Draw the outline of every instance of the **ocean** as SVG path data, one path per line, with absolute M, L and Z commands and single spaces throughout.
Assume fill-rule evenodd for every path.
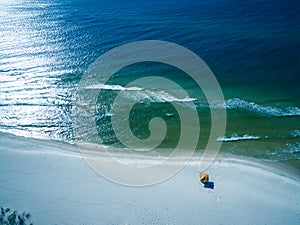
M 120 45 L 141 40 L 161 40 L 178 44 L 194 52 L 206 62 L 218 80 L 225 98 L 225 104 L 214 106 L 227 109 L 227 125 L 225 134 L 214 141 L 223 142 L 221 152 L 229 153 L 283 162 L 300 168 L 300 8 L 298 1 L 260 0 L 251 1 L 229 0 L 168 0 L 164 1 L 54 0 L 0 0 L 0 131 L 28 137 L 56 140 L 73 143 L 75 138 L 72 117 L 72 107 L 77 86 L 90 64 L 106 52 Z M 106 146 L 123 146 L 115 135 L 111 122 L 113 100 L 121 90 L 127 92 L 130 99 L 139 99 L 130 113 L 130 126 L 134 135 L 142 139 L 150 136 L 149 121 L 154 117 L 161 117 L 168 127 L 166 135 L 159 147 L 169 149 L 176 147 L 180 134 L 180 117 L 171 103 L 176 102 L 184 106 L 191 102 L 195 104 L 201 125 L 200 136 L 196 151 L 200 151 L 205 148 L 210 131 L 210 106 L 198 86 L 183 72 L 171 66 L 157 63 L 145 62 L 129 66 L 117 72 L 107 84 L 102 84 L 95 114 L 95 119 L 98 135 L 90 135 L 88 130 L 84 130 L 85 136 L 89 142 L 100 143 Z M 190 94 L 186 98 L 178 99 L 162 89 L 152 90 L 124 90 L 125 86 L 136 79 L 149 76 L 158 76 L 173 80 Z M 192 125 L 189 132 L 193 133 Z M 140 102 L 141 95 L 145 97 Z

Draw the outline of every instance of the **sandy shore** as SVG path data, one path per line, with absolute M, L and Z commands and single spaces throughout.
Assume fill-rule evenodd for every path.
M 8 207 L 21 211 L 25 210 L 31 212 L 33 224 L 70 224 L 74 225 L 79 224 L 208 224 L 300 224 L 300 177 L 293 171 L 255 160 L 233 157 L 219 157 L 207 170 L 214 185 L 214 189 L 206 188 L 199 182 L 199 174 L 196 156 L 186 167 L 173 177 L 165 182 L 156 185 L 145 187 L 126 187 L 111 182 L 101 177 L 88 166 L 75 146 L 57 142 L 28 139 L 7 134 L 0 133 L 0 202 L 2 207 Z

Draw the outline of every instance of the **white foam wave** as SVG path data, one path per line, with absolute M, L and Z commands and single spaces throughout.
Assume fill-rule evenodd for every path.
M 300 142 L 298 142 L 291 144 L 292 143 L 287 143 L 286 146 L 288 148 L 281 149 L 283 148 L 278 148 L 274 151 L 268 151 L 267 153 L 270 158 L 276 160 L 281 161 L 288 160 L 292 160 L 296 159 L 299 160 L 300 158 Z
M 299 107 L 291 106 L 284 108 L 282 108 L 277 106 L 269 105 L 264 105 L 253 102 L 251 102 L 237 98 L 233 98 L 226 100 L 225 103 L 217 103 L 219 102 L 211 103 L 208 107 L 208 104 L 202 103 L 198 104 L 198 107 L 201 108 L 211 107 L 212 108 L 220 108 L 230 110 L 236 109 L 240 109 L 244 110 L 258 113 L 270 116 L 275 116 L 279 117 L 286 116 L 300 116 L 300 109 Z
M 229 109 L 242 109 L 255 112 L 269 115 L 274 116 L 299 116 L 300 114 L 300 108 L 298 107 L 292 107 L 282 108 L 275 106 L 268 106 L 258 104 L 254 102 L 249 102 L 238 98 L 234 98 L 226 101 L 226 108 Z
M 300 137 L 300 130 L 293 130 L 291 133 L 293 137 Z
M 257 135 L 254 136 L 246 134 L 242 136 L 238 136 L 237 134 L 232 134 L 232 136 L 230 137 L 225 137 L 227 136 L 221 137 L 219 137 L 215 140 L 222 142 L 230 142 L 244 140 L 259 140 L 261 137 Z
M 288 153 L 291 154 L 297 154 L 295 153 L 299 154 L 300 152 L 300 142 L 296 142 L 295 144 L 286 144 L 286 145 L 288 148 Z
M 110 112 L 106 112 L 105 115 L 107 117 L 111 117 L 115 114 L 111 112 Z
M 184 98 L 178 98 L 167 92 L 163 90 L 150 89 L 146 89 L 139 87 L 124 87 L 120 85 L 114 85 L 99 84 L 95 85 L 92 85 L 85 88 L 86 89 L 99 89 L 117 91 L 137 91 L 133 94 L 129 92 L 126 97 L 136 100 L 137 102 L 141 100 L 142 98 L 144 103 L 144 101 L 155 102 L 192 102 L 198 100 L 195 98 L 186 97 Z
M 166 113 L 166 116 L 171 117 L 175 116 L 174 115 L 173 113 Z
M 118 85 L 108 85 L 102 84 L 98 84 L 96 85 L 92 85 L 85 88 L 86 89 L 101 89 L 105 90 L 122 91 L 139 91 L 143 90 L 143 88 L 137 87 L 125 87 Z
M 134 101 L 143 103 L 150 102 L 159 102 L 163 103 L 168 102 L 175 102 L 184 103 L 196 101 L 198 99 L 194 98 L 186 97 L 182 98 L 178 98 L 171 94 L 163 90 L 147 89 L 149 90 L 144 89 L 143 91 L 139 91 L 133 94 L 131 93 L 125 93 L 123 94 L 127 97 L 125 98 L 133 99 Z
M 164 91 L 158 91 L 146 90 L 145 93 L 148 97 L 145 99 L 149 99 L 150 101 L 159 102 L 192 102 L 197 100 L 198 99 L 188 97 L 182 98 L 178 98 Z

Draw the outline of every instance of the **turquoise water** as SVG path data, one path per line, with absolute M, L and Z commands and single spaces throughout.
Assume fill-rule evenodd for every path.
M 89 65 L 104 53 L 117 46 L 133 41 L 149 39 L 169 41 L 184 46 L 199 55 L 213 71 L 221 86 L 226 100 L 226 105 L 215 107 L 226 107 L 228 115 L 226 134 L 217 140 L 223 142 L 222 151 L 262 158 L 288 162 L 299 167 L 300 151 L 300 90 L 299 86 L 300 58 L 300 8 L 297 1 L 278 1 L 274 0 L 256 1 L 179 1 L 134 1 L 54 0 L 35 1 L 14 0 L 0 2 L 0 131 L 10 132 L 21 136 L 60 140 L 68 142 L 74 141 L 74 137 L 71 112 L 76 86 Z M 210 130 L 210 111 L 206 100 L 201 91 L 187 75 L 169 66 L 148 63 L 134 65 L 116 73 L 99 96 L 95 120 L 97 124 L 98 136 L 91 136 L 86 132 L 88 140 L 96 143 L 101 139 L 103 144 L 110 146 L 120 144 L 115 136 L 110 122 L 111 116 L 111 105 L 114 98 L 119 92 L 113 85 L 124 86 L 134 79 L 151 75 L 166 77 L 175 81 L 191 95 L 185 100 L 195 102 L 201 123 L 200 140 L 197 149 L 205 148 Z M 163 118 L 168 126 L 167 136 L 160 147 L 169 148 L 176 146 L 180 132 L 180 118 L 169 102 L 175 98 L 162 90 L 157 90 L 150 94 L 145 91 L 130 91 L 129 97 L 134 98 L 142 94 L 145 98 L 143 102 L 138 102 L 132 110 L 130 120 L 132 131 L 137 137 L 144 138 L 149 136 L 148 122 L 155 116 Z

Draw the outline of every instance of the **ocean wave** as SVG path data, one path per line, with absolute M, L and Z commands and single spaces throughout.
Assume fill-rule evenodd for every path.
M 300 130 L 293 130 L 292 132 L 291 130 L 291 135 L 294 137 L 300 137 Z
M 143 90 L 143 88 L 137 87 L 124 87 L 120 85 L 108 85 L 102 84 L 98 84 L 96 85 L 92 85 L 85 88 L 86 89 L 101 89 L 105 90 L 122 91 L 139 91 Z
M 142 91 L 138 91 L 133 94 L 131 92 L 127 92 L 123 93 L 123 96 L 136 102 L 144 103 L 155 102 L 161 103 L 172 102 L 186 103 L 195 101 L 198 99 L 194 98 L 187 97 L 181 98 L 179 98 L 163 90 L 149 89 L 148 90 L 144 89 Z
M 120 85 L 112 85 L 98 84 L 96 85 L 92 85 L 85 88 L 86 89 L 99 89 L 115 91 L 136 91 L 134 94 L 131 92 L 127 94 L 125 92 L 124 96 L 131 99 L 135 100 L 137 102 L 188 102 L 192 102 L 198 100 L 195 98 L 186 97 L 182 98 L 178 98 L 164 90 L 152 89 L 146 89 L 139 87 L 124 87 Z
M 257 135 L 255 136 L 250 135 L 246 134 L 242 136 L 238 136 L 237 134 L 232 134 L 232 136 L 230 137 L 225 137 L 227 136 L 222 137 L 218 137 L 216 140 L 220 142 L 230 142 L 244 140 L 259 140 L 261 137 Z
M 275 106 L 271 106 L 267 105 L 267 106 L 255 103 L 256 102 L 250 102 L 236 98 L 231 98 L 233 99 L 228 99 L 226 102 L 226 109 L 243 109 L 245 110 L 259 113 L 272 116 L 279 116 L 277 117 L 284 116 L 299 116 L 300 114 L 300 109 L 299 107 L 295 107 L 289 106 L 291 107 L 282 108 Z
M 198 100 L 195 98 L 186 97 L 182 98 L 178 98 L 169 93 L 166 92 L 161 90 L 146 90 L 144 94 L 145 99 L 152 102 L 192 102 Z
M 286 144 L 287 148 L 288 146 L 287 152 L 290 154 L 297 154 L 295 153 L 299 154 L 300 152 L 300 142 L 296 142 L 295 144 Z
M 277 106 L 271 105 L 264 105 L 253 102 L 250 102 L 242 99 L 236 98 L 232 98 L 227 100 L 223 103 L 216 102 L 212 103 L 209 105 L 205 103 L 199 103 L 198 106 L 200 108 L 208 108 L 206 107 L 215 108 L 225 109 L 229 110 L 240 109 L 265 115 L 270 116 L 282 117 L 285 116 L 300 116 L 300 109 L 299 107 L 291 106 L 283 108 Z
M 298 161 L 300 158 L 300 142 L 298 142 L 291 144 L 292 143 L 287 143 L 286 146 L 286 148 L 282 149 L 283 148 L 278 148 L 274 151 L 268 151 L 267 153 L 269 158 L 280 161 L 291 160 L 297 159 Z

